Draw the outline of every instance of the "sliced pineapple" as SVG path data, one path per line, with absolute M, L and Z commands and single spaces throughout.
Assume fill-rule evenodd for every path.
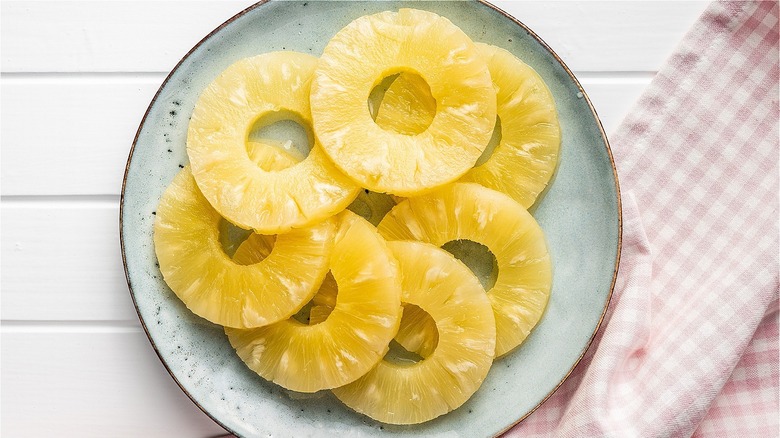
M 496 330 L 492 309 L 481 285 L 468 268 L 448 253 L 429 244 L 418 242 L 388 242 L 389 246 L 398 261 L 402 279 L 403 301 L 426 311 L 436 323 L 439 335 L 437 346 L 425 359 L 413 364 L 401 364 L 383 360 L 365 376 L 348 385 L 333 390 L 334 394 L 349 407 L 379 421 L 394 424 L 414 424 L 431 420 L 460 406 L 478 389 L 488 372 L 494 358 Z
M 481 43 L 475 44 L 488 65 L 493 82 L 497 90 L 497 115 L 500 120 L 500 140 L 489 157 L 480 157 L 477 166 L 467 172 L 459 181 L 464 182 L 475 182 L 507 194 L 527 208 L 534 204 L 538 196 L 549 182 L 556 168 L 561 138 L 561 133 L 554 100 L 547 86 L 535 70 L 504 49 Z M 377 111 L 377 123 L 390 123 L 403 119 L 410 126 L 415 127 L 428 124 L 433 116 L 428 102 L 431 98 L 427 91 L 416 82 L 413 75 L 402 73 L 387 89 Z
M 359 18 L 340 30 L 326 46 L 312 82 L 311 107 L 314 123 L 313 128 L 325 151 L 339 168 L 364 187 L 376 192 L 410 196 L 456 180 L 472 167 L 490 139 L 495 121 L 495 94 L 487 67 L 470 39 L 447 19 L 430 12 L 411 9 L 402 9 L 397 12 L 384 12 Z M 401 72 L 413 72 L 422 78 L 430 89 L 436 106 L 436 114 L 426 130 L 416 135 L 408 135 L 382 128 L 373 120 L 367 101 L 373 88 L 386 77 Z
M 440 246 L 455 240 L 469 240 L 485 245 L 495 256 L 498 268 L 498 274 L 495 284 L 487 293 L 494 309 L 497 333 L 496 350 L 497 357 L 505 354 L 523 342 L 542 315 L 549 298 L 552 279 L 551 263 L 542 230 L 532 216 L 518 203 L 506 195 L 474 183 L 456 183 L 424 196 L 410 198 L 394 207 L 378 226 L 379 232 L 388 240 L 418 240 Z
M 264 170 L 252 161 L 247 152 L 247 139 L 256 122 L 278 118 L 294 118 L 305 124 L 311 124 L 309 97 L 311 79 L 318 59 L 309 55 L 292 52 L 273 52 L 241 60 L 231 65 L 204 90 L 195 106 L 189 126 L 187 142 L 187 152 L 191 163 L 193 176 L 206 199 L 228 220 L 240 227 L 254 230 L 262 234 L 276 234 L 315 223 L 344 209 L 358 194 L 360 188 L 335 168 L 316 141 L 307 157 L 300 163 L 278 171 Z
M 223 218 L 211 206 L 198 189 L 189 167 L 185 167 L 174 179 L 163 195 L 158 207 L 154 227 L 155 250 L 164 279 L 174 293 L 196 314 L 212 322 L 231 327 L 254 327 L 270 324 L 289 317 L 311 299 L 326 273 L 336 227 L 335 219 L 328 219 L 316 225 L 292 231 L 276 238 L 273 248 L 261 262 L 245 265 L 231 260 L 221 247 L 219 225 Z
M 338 286 L 335 307 L 325 320 L 313 325 L 305 325 L 292 318 L 269 326 L 247 330 L 225 329 L 231 344 L 249 367 L 263 377 L 288 389 L 301 392 L 313 392 L 350 383 L 371 369 L 386 353 L 389 343 L 397 331 L 401 315 L 401 290 L 396 262 L 384 241 L 372 225 L 352 212 L 346 211 L 337 216 L 339 223 L 332 252 L 330 270 Z M 303 266 L 288 264 L 287 269 L 297 272 Z

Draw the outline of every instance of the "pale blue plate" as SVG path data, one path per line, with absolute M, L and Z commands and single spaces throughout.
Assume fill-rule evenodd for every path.
M 369 436 L 378 434 L 480 437 L 497 435 L 523 419 L 553 393 L 581 358 L 598 328 L 612 292 L 620 252 L 621 214 L 617 178 L 608 142 L 595 111 L 576 79 L 552 50 L 527 27 L 485 2 L 393 2 L 274 1 L 261 3 L 239 13 L 202 40 L 174 68 L 151 103 L 139 129 L 128 161 L 122 194 L 120 227 L 126 276 L 141 321 L 162 362 L 185 393 L 214 420 L 239 436 Z M 424 424 L 404 427 L 383 425 L 350 411 L 327 392 L 310 396 L 295 395 L 263 380 L 245 366 L 232 349 L 221 328 L 191 314 L 164 283 L 156 263 L 152 239 L 154 213 L 163 190 L 187 161 L 185 142 L 188 120 L 200 91 L 226 67 L 241 58 L 276 50 L 294 50 L 318 56 L 332 35 L 358 16 L 409 6 L 432 11 L 450 19 L 475 40 L 506 48 L 532 66 L 548 84 L 557 103 L 563 134 L 558 174 L 534 213 L 546 234 L 554 266 L 552 298 L 541 322 L 519 349 L 496 362 L 479 391 L 460 409 Z

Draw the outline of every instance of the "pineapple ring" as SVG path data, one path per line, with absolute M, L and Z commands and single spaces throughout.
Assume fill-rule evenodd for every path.
M 482 43 L 476 43 L 478 50 L 487 63 L 497 92 L 497 115 L 500 120 L 501 140 L 487 160 L 468 171 L 459 182 L 475 182 L 507 194 L 527 208 L 533 204 L 549 182 L 556 168 L 561 137 L 561 133 L 554 100 L 550 91 L 540 76 L 529 66 L 506 50 Z M 424 126 L 432 120 L 433 114 L 424 88 L 415 83 L 414 78 L 401 74 L 388 88 L 377 110 L 377 123 L 393 124 L 395 120 L 412 120 L 410 126 Z
M 460 406 L 478 389 L 488 372 L 494 357 L 496 333 L 493 311 L 480 283 L 467 267 L 445 251 L 428 244 L 419 242 L 387 242 L 398 261 L 402 278 L 403 301 L 417 306 L 429 313 L 436 323 L 439 335 L 438 345 L 426 359 L 412 364 L 399 364 L 383 360 L 367 374 L 351 384 L 333 390 L 334 394 L 349 407 L 378 421 L 394 424 L 414 424 L 424 422 L 444 414 Z
M 492 134 L 496 111 L 495 91 L 486 65 L 470 38 L 447 19 L 431 12 L 401 8 L 398 12 L 384 12 L 359 18 L 340 30 L 325 47 L 312 82 L 311 101 L 313 128 L 325 151 L 341 170 L 364 187 L 376 192 L 410 196 L 456 180 L 472 167 L 485 148 Z M 416 135 L 408 135 L 384 130 L 372 120 L 367 100 L 373 88 L 386 77 L 401 72 L 412 72 L 422 77 L 429 86 L 436 103 L 436 115 L 425 131 Z
M 535 70 L 504 49 L 477 42 L 478 50 L 486 60 L 497 89 L 498 115 L 501 121 L 501 141 L 495 148 L 492 155 L 482 164 L 471 169 L 461 178 L 461 182 L 475 182 L 487 187 L 507 194 L 527 209 L 531 206 L 550 181 L 556 169 L 561 138 L 561 132 L 554 99 L 549 89 Z
M 498 276 L 494 286 L 486 292 L 493 305 L 497 330 L 496 357 L 503 355 L 522 343 L 541 318 L 549 298 L 552 279 L 552 268 L 543 232 L 533 217 L 518 203 L 506 195 L 474 183 L 455 183 L 428 195 L 408 199 L 395 207 L 387 214 L 378 227 L 379 232 L 388 240 L 418 240 L 440 246 L 454 240 L 470 240 L 484 245 L 494 254 L 498 267 Z
M 334 239 L 330 269 L 338 285 L 335 307 L 326 320 L 314 325 L 305 325 L 292 318 L 268 326 L 247 330 L 225 328 L 229 341 L 246 364 L 259 375 L 288 389 L 307 393 L 342 386 L 362 376 L 381 360 L 397 330 L 401 315 L 401 290 L 396 263 L 384 240 L 370 223 L 350 211 L 346 211 L 337 216 L 340 223 Z
M 326 273 L 336 227 L 335 220 L 328 219 L 316 225 L 292 231 L 277 237 L 276 242 L 268 257 L 255 264 L 243 265 L 233 261 L 225 253 L 220 242 L 219 224 L 222 219 L 200 192 L 187 166 L 174 179 L 163 195 L 158 207 L 154 227 L 154 244 L 161 272 L 166 283 L 193 313 L 219 325 L 244 328 L 266 325 L 285 319 L 296 312 L 313 296 Z M 305 267 L 299 271 L 291 271 L 288 266 Z
M 204 90 L 195 106 L 188 130 L 187 149 L 193 175 L 202 193 L 220 214 L 233 223 L 243 228 L 252 229 L 262 234 L 277 234 L 309 225 L 331 216 L 342 210 L 354 199 L 360 188 L 340 172 L 329 160 L 317 141 L 307 157 L 296 165 L 272 173 L 259 167 L 248 157 L 246 144 L 249 133 L 256 121 L 288 113 L 311 126 L 309 96 L 311 79 L 318 60 L 313 56 L 292 52 L 272 52 L 241 60 L 228 67 Z

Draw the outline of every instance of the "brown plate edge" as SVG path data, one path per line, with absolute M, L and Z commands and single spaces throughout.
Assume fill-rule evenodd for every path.
M 513 22 L 524 30 L 552 55 L 570 77 L 582 94 L 594 117 L 604 140 L 604 145 L 611 164 L 616 191 L 618 214 L 618 240 L 616 257 L 610 290 L 599 320 L 586 346 L 571 368 L 557 385 L 534 407 L 513 423 L 498 433 L 494 437 L 500 436 L 527 418 L 551 397 L 569 377 L 591 346 L 602 324 L 612 298 L 617 278 L 622 249 L 622 234 L 623 230 L 622 219 L 622 201 L 616 166 L 607 135 L 600 119 L 588 95 L 576 77 L 565 63 L 546 42 L 527 26 L 500 8 L 485 0 L 475 0 L 479 3 L 494 10 Z
M 130 166 L 138 139 L 150 112 L 162 91 L 173 75 L 187 58 L 206 41 L 231 23 L 252 10 L 269 2 L 271 0 L 261 0 L 239 12 L 221 24 L 204 37 L 185 54 L 171 70 L 162 83 L 149 104 L 136 132 L 128 157 L 122 182 L 122 188 L 120 198 L 119 224 L 121 253 L 125 277 L 137 315 L 145 333 L 160 361 L 178 386 L 201 411 L 229 433 L 235 435 L 235 432 L 205 409 L 184 387 L 171 370 L 155 344 L 139 310 L 129 275 L 127 265 L 123 227 L 123 217 L 125 190 Z
M 505 11 L 485 0 L 475 0 L 476 2 L 494 10 L 522 28 L 556 59 L 573 81 L 582 94 L 598 124 L 599 129 L 604 140 L 607 153 L 612 167 L 617 196 L 618 216 L 618 244 L 614 271 L 609 294 L 598 322 L 586 346 L 571 368 L 559 383 L 533 408 L 516 421 L 494 436 L 498 437 L 527 418 L 554 394 L 571 374 L 590 347 L 603 321 L 612 298 L 617 277 L 622 248 L 622 205 L 620 188 L 615 164 L 609 141 L 599 117 L 588 95 L 570 69 L 545 41 L 540 38 L 534 31 Z M 160 361 L 178 386 L 202 412 L 228 432 L 235 435 L 233 431 L 204 408 L 183 386 L 173 373 L 161 355 L 151 336 L 138 308 L 132 286 L 127 266 L 123 228 L 123 217 L 125 188 L 130 165 L 139 136 L 151 109 L 165 86 L 179 67 L 194 51 L 215 34 L 234 21 L 250 11 L 267 3 L 272 0 L 262 0 L 244 9 L 221 24 L 204 37 L 187 52 L 172 69 L 160 86 L 147 108 L 136 132 L 128 157 L 122 182 L 119 217 L 120 246 L 125 277 L 136 312 L 144 331 Z

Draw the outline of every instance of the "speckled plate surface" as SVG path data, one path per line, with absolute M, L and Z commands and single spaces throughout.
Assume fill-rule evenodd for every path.
M 120 227 L 126 276 L 140 318 L 153 345 L 170 374 L 195 403 L 222 426 L 240 436 L 370 436 L 374 435 L 479 437 L 498 435 L 527 416 L 563 382 L 589 345 L 601 321 L 613 287 L 620 248 L 621 218 L 617 180 L 608 143 L 595 111 L 575 78 L 560 60 L 533 32 L 489 4 L 477 2 L 394 2 L 275 1 L 258 4 L 238 14 L 202 40 L 174 68 L 151 103 L 139 129 L 128 161 L 122 194 Z M 263 380 L 244 365 L 229 345 L 222 328 L 193 315 L 166 286 L 156 264 L 152 238 L 154 211 L 163 191 L 187 160 L 185 145 L 188 119 L 201 90 L 230 64 L 241 58 L 275 50 L 292 50 L 319 55 L 330 37 L 352 20 L 363 15 L 402 7 L 426 9 L 447 17 L 475 40 L 499 46 L 516 54 L 539 73 L 551 89 L 558 107 L 563 136 L 558 172 L 550 188 L 533 212 L 547 236 L 554 267 L 553 291 L 544 318 L 521 347 L 495 363 L 479 391 L 462 408 L 425 424 L 402 427 L 382 425 L 349 410 L 326 391 L 312 395 L 293 394 Z

